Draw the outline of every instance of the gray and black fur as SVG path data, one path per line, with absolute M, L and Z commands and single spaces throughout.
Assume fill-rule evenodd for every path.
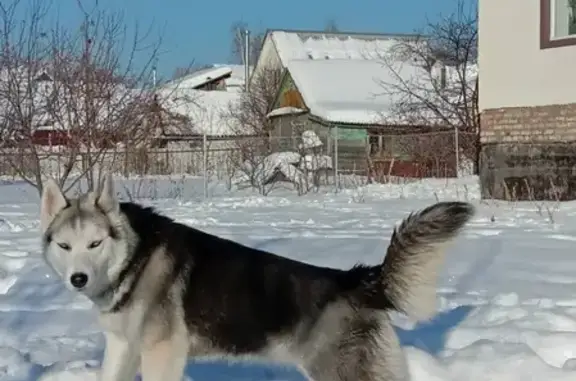
M 98 205 L 98 197 L 93 197 L 94 208 L 87 206 L 85 201 L 69 200 L 59 213 L 69 213 L 68 224 L 80 224 L 82 219 L 98 219 L 109 227 L 109 241 L 129 241 L 126 257 L 116 278 L 90 296 L 108 320 L 103 329 L 114 331 L 110 317 L 129 315 L 128 311 L 145 302 L 140 335 L 152 337 L 133 346 L 134 350 L 145 351 L 158 343 L 175 342 L 175 332 L 188 338 L 179 342 L 190 356 L 256 357 L 295 364 L 310 378 L 317 381 L 392 381 L 409 379 L 401 350 L 387 314 L 391 311 L 400 311 L 418 319 L 431 317 L 435 310 L 436 277 L 444 258 L 444 245 L 453 240 L 473 215 L 473 206 L 463 202 L 439 202 L 407 217 L 393 232 L 383 263 L 374 266 L 358 265 L 348 270 L 315 266 L 242 245 L 174 221 L 151 208 L 128 202 L 118 204 L 118 217 Z M 171 371 L 148 371 L 166 381 L 179 380 Z M 45 248 L 51 242 L 54 228 L 48 225 L 44 235 Z M 137 293 L 144 282 L 152 284 L 145 287 L 151 292 L 144 297 Z M 144 381 L 156 379 L 143 368 Z M 167 348 L 177 348 L 178 344 L 168 344 Z M 161 269 L 152 271 L 150 263 Z M 177 367 L 165 364 L 160 367 Z

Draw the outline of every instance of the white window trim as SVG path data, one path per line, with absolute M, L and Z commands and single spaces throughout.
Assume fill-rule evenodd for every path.
M 576 33 L 558 37 L 559 36 L 555 36 L 554 32 L 556 28 L 556 5 L 557 1 L 555 0 L 550 0 L 549 5 L 550 3 L 550 28 L 549 32 L 551 41 L 555 41 L 576 38 Z

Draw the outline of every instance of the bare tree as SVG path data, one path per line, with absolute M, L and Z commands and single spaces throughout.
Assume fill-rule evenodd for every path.
M 384 91 L 394 100 L 393 117 L 413 125 L 435 125 L 470 132 L 460 143 L 465 145 L 470 159 L 476 161 L 477 134 L 479 130 L 477 56 L 478 31 L 477 26 L 477 6 L 470 6 L 463 0 L 458 0 L 457 7 L 452 13 L 438 21 L 428 21 L 417 39 L 401 41 L 388 53 L 382 56 L 383 63 L 390 73 L 390 79 L 381 81 Z
M 327 179 L 326 174 L 332 168 L 331 157 L 322 154 L 322 143 L 317 135 L 311 130 L 306 130 L 304 125 L 298 122 L 292 122 L 293 136 L 288 138 L 290 142 L 281 148 L 278 144 L 269 145 L 268 137 L 263 135 L 246 137 L 235 141 L 235 148 L 230 157 L 231 168 L 234 168 L 233 175 L 237 178 L 239 183 L 244 183 L 253 188 L 263 195 L 267 195 L 281 184 L 291 184 L 300 196 L 312 190 L 317 191 Z
M 47 175 L 58 178 L 60 185 L 70 189 L 82 178 L 86 178 L 90 189 L 99 182 L 99 171 L 108 150 L 119 142 L 134 141 L 136 135 L 143 136 L 141 128 L 152 104 L 151 81 L 154 59 L 158 53 L 159 42 L 149 44 L 150 29 L 141 34 L 138 24 L 132 37 L 127 32 L 126 22 L 120 13 L 112 13 L 99 9 L 97 2 L 91 7 L 79 0 L 77 4 L 83 15 L 78 31 L 52 22 L 47 17 L 50 5 L 41 0 L 15 0 L 8 4 L 0 3 L 0 107 L 0 155 L 13 173 L 41 191 L 43 179 Z M 52 141 L 39 142 L 43 136 Z M 22 14 L 28 15 L 25 19 L 21 19 Z
M 250 184 L 264 194 L 268 194 L 268 189 L 262 177 L 269 171 L 264 162 L 267 156 L 272 152 L 269 137 L 269 133 L 273 126 L 267 114 L 275 99 L 282 77 L 282 71 L 275 69 L 266 69 L 252 79 L 250 91 L 242 93 L 239 102 L 230 105 L 226 115 L 230 122 L 235 135 L 246 137 L 233 141 L 234 148 L 231 152 L 228 165 L 232 176 L 242 173 L 242 177 L 247 178 Z
M 234 148 L 231 152 L 228 166 L 232 169 L 232 176 L 237 175 L 265 196 L 282 181 L 291 182 L 295 187 L 299 194 L 303 194 L 312 189 L 318 189 L 322 180 L 322 176 L 331 165 L 328 161 L 329 157 L 323 155 L 319 147 L 323 144 L 313 131 L 307 131 L 304 126 L 296 122 L 292 124 L 293 135 L 286 144 L 271 141 L 271 133 L 275 123 L 267 116 L 272 107 L 281 85 L 283 70 L 269 68 L 262 71 L 253 79 L 249 92 L 244 92 L 238 103 L 231 105 L 227 114 L 236 135 L 245 137 L 234 140 Z
M 469 10 L 463 0 L 459 0 L 457 8 L 454 12 L 438 21 L 428 23 L 417 39 L 399 42 L 391 52 L 382 57 L 385 64 L 390 70 L 394 79 L 382 83 L 396 99 L 397 113 L 403 116 L 415 118 L 419 122 L 430 122 L 430 115 L 439 124 L 447 126 L 460 126 L 467 129 L 475 129 L 478 125 L 478 103 L 476 67 L 477 63 L 477 13 L 475 8 Z M 405 75 L 402 71 L 407 65 L 418 66 L 422 69 L 419 73 L 424 75 Z
M 213 66 L 209 64 L 199 65 L 189 64 L 191 65 L 189 65 L 185 67 L 177 67 L 174 71 L 173 75 L 172 76 L 172 80 L 175 80 L 194 73 L 205 69 L 212 68 Z
M 237 139 L 232 143 L 233 147 L 229 152 L 227 159 L 228 176 L 230 177 L 230 186 L 234 183 L 240 186 L 245 183 L 248 187 L 256 189 L 261 195 L 267 195 L 273 187 L 267 181 L 269 177 L 271 169 L 267 167 L 267 157 L 270 153 L 267 143 L 264 137 L 242 137 Z
M 232 45 L 231 50 L 233 62 L 245 65 L 245 31 L 250 30 L 248 25 L 244 22 L 238 21 L 233 24 L 230 29 L 232 40 Z M 250 33 L 250 40 L 249 65 L 252 66 L 257 62 L 259 56 L 264 37 L 264 33 L 256 33 L 252 31 Z
M 242 134 L 261 135 L 267 136 L 273 126 L 267 115 L 275 100 L 276 95 L 282 80 L 282 69 L 263 69 L 260 74 L 253 78 L 251 82 L 250 91 L 243 93 L 239 103 L 232 106 L 229 111 L 230 117 L 237 122 L 237 125 L 242 126 Z
M 308 170 L 311 165 L 307 163 L 302 147 L 295 147 L 295 150 L 278 152 L 273 151 L 265 137 L 245 137 L 236 141 L 234 150 L 229 157 L 229 165 L 233 170 L 231 174 L 236 180 L 238 184 L 245 184 L 249 187 L 256 189 L 260 194 L 266 196 L 281 184 L 292 184 L 299 195 L 307 193 L 314 183 L 314 172 Z

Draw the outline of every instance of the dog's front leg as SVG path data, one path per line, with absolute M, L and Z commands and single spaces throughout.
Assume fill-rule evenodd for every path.
M 189 348 L 189 343 L 187 339 L 187 335 L 175 335 L 158 342 L 142 351 L 141 364 L 142 377 L 143 381 L 182 381 L 188 358 Z
M 105 332 L 105 338 L 106 344 L 100 379 L 102 381 L 134 381 L 137 374 L 140 358 L 140 352 L 138 346 L 134 343 L 129 342 L 127 339 L 119 337 L 115 333 Z

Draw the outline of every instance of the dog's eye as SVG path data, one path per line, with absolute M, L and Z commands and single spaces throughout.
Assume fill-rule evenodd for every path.
M 99 241 L 94 241 L 90 242 L 90 244 L 88 246 L 89 249 L 92 249 L 98 247 L 102 242 L 102 240 L 97 240 Z
M 69 251 L 71 248 L 69 244 L 65 243 L 58 243 L 58 246 L 64 250 Z

